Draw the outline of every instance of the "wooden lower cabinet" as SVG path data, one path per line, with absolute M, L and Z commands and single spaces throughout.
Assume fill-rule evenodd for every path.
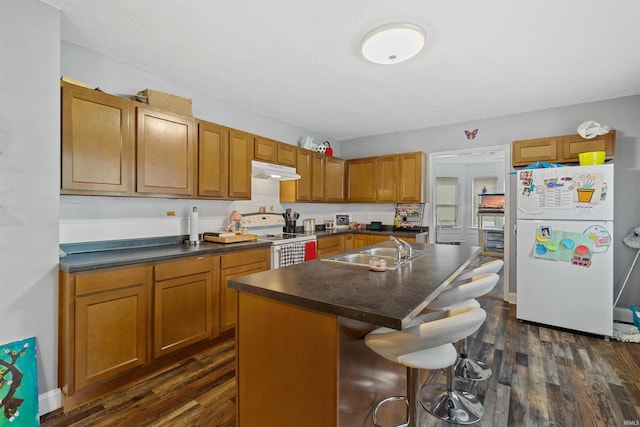
M 228 289 L 225 284 L 229 278 L 270 269 L 270 247 L 226 252 L 222 255 L 189 256 L 177 259 L 71 273 L 59 271 L 59 338 L 58 347 L 59 385 L 63 392 L 63 410 L 67 412 L 117 388 L 183 359 L 222 340 L 232 339 L 236 313 L 236 292 Z
M 74 274 L 60 273 L 59 324 L 59 373 L 60 383 L 65 393 L 74 394 L 76 390 L 96 384 L 113 377 L 125 374 L 146 364 L 148 360 L 147 348 L 150 340 L 149 329 L 148 307 L 150 298 L 150 267 L 140 266 L 127 268 L 115 268 L 94 272 L 85 272 Z
M 330 236 L 318 238 L 317 243 L 317 252 L 318 258 L 323 258 L 338 254 L 345 251 L 345 234 L 338 234 Z
M 363 234 L 355 234 L 354 237 L 354 249 L 356 248 L 360 248 L 364 247 L 368 245 L 368 236 Z
M 236 277 L 268 270 L 270 269 L 270 248 L 260 248 L 222 255 L 220 262 L 220 297 L 221 301 L 220 306 L 220 331 L 223 332 L 233 329 L 235 327 L 237 312 L 237 291 L 232 289 L 227 286 L 227 281 Z
M 218 334 L 218 318 L 214 314 L 214 308 L 217 304 L 218 299 L 214 282 L 218 275 L 214 275 L 214 268 L 219 262 L 219 256 L 199 256 L 184 260 L 170 261 L 156 265 L 154 269 L 153 342 L 153 357 L 157 358 L 176 351 L 203 340 L 209 339 Z

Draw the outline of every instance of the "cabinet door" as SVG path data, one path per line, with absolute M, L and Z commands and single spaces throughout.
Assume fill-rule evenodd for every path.
M 311 152 L 311 172 L 312 176 L 311 183 L 311 201 L 325 201 L 325 182 L 324 178 L 325 174 L 325 156 L 319 153 Z
M 132 101 L 101 92 L 63 83 L 62 88 L 62 111 L 61 160 L 62 164 L 61 193 L 69 194 L 131 195 L 133 190 L 133 161 L 134 157 L 132 131 Z
M 345 242 L 344 235 L 335 235 L 333 236 L 318 238 L 317 242 L 318 258 L 322 258 L 330 256 L 341 253 L 345 251 L 344 246 Z
M 607 160 L 615 158 L 615 129 L 606 134 L 590 139 L 584 139 L 578 134 L 565 136 L 561 138 L 561 157 L 560 161 L 564 163 L 579 163 L 579 153 L 597 151 L 605 151 L 605 157 Z
M 135 190 L 139 193 L 189 196 L 193 195 L 196 156 L 193 119 L 146 107 L 137 107 L 137 186 Z
M 78 273 L 75 279 L 75 307 L 74 332 L 75 346 L 73 352 L 74 358 L 75 390 L 123 374 L 132 369 L 147 364 L 146 350 L 149 337 L 147 306 L 149 276 L 145 267 L 134 268 L 112 270 L 95 273 Z
M 283 165 L 292 167 L 296 167 L 297 147 L 288 144 L 282 143 L 278 143 L 277 148 L 277 163 Z
M 368 158 L 356 159 L 347 161 L 347 201 L 352 202 L 376 202 L 376 169 L 377 161 L 375 157 Z M 393 178 L 394 186 L 397 178 Z
M 355 234 L 354 237 L 354 249 L 359 248 L 361 248 L 369 245 L 368 238 L 368 236 L 363 234 Z
M 207 272 L 154 283 L 154 341 L 153 350 L 155 359 L 200 341 L 213 337 L 213 291 L 212 272 Z
M 228 129 L 224 127 L 211 123 L 200 121 L 198 125 L 198 184 L 197 193 L 199 197 L 222 199 L 227 198 L 229 177 Z
M 229 129 L 229 198 L 236 200 L 239 199 L 251 200 L 251 161 L 254 155 L 254 135 L 234 129 Z
M 257 249 L 253 250 L 240 251 L 220 256 L 221 271 L 220 276 L 220 331 L 221 333 L 234 328 L 236 323 L 237 311 L 237 291 L 228 287 L 227 284 L 228 280 L 245 275 L 259 272 L 269 270 L 270 266 L 270 249 Z
M 526 166 L 538 161 L 549 162 L 559 162 L 559 137 L 555 137 L 553 138 L 545 138 L 528 140 L 514 141 L 512 145 L 512 166 Z
M 398 181 L 397 179 L 399 167 L 399 155 L 390 155 L 377 157 L 376 161 L 377 194 L 376 201 L 380 203 L 394 203 L 398 199 L 397 194 Z
M 423 183 L 425 174 L 423 167 L 425 162 L 423 161 L 424 153 L 420 152 L 404 153 L 399 155 L 399 169 L 400 177 L 398 191 L 398 202 L 407 203 L 423 203 L 425 198 L 423 189 L 426 183 Z
M 297 155 L 297 173 L 302 177 L 298 180 L 289 182 L 295 183 L 296 191 L 296 196 L 294 201 L 311 201 L 312 187 L 312 170 L 311 151 L 299 149 Z
M 344 235 L 344 251 L 347 251 L 355 249 L 355 239 L 353 234 L 346 234 L 348 235 Z
M 345 161 L 341 159 L 333 157 L 324 157 L 325 167 L 325 201 L 336 202 L 345 202 Z
M 254 158 L 257 160 L 273 163 L 277 163 L 277 152 L 278 142 L 264 137 L 256 136 L 254 146 Z

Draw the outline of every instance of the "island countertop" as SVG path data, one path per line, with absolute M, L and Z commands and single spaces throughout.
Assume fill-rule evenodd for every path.
M 371 271 L 365 266 L 318 260 L 235 278 L 227 282 L 230 288 L 317 311 L 396 329 L 401 329 L 426 307 L 479 253 L 480 248 L 451 245 L 412 243 L 413 249 L 428 252 L 423 256 L 397 269 L 380 272 Z M 393 247 L 390 241 L 375 246 Z M 358 252 L 363 249 L 357 249 L 349 252 Z

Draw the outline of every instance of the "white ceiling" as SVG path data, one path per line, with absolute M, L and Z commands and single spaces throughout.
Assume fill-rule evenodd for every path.
M 559 106 L 640 94 L 640 0 L 623 0 L 245 0 L 45 0 L 62 10 L 62 39 L 132 65 L 244 108 L 341 140 L 470 121 Z M 423 27 L 427 33 L 427 46 L 415 59 L 393 66 L 377 65 L 366 62 L 359 53 L 360 38 L 377 25 L 404 20 Z

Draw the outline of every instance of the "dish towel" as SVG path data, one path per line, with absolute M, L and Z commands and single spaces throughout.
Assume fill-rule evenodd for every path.
M 316 249 L 316 241 L 309 241 L 311 242 L 306 242 L 305 253 L 304 261 L 306 262 L 307 261 L 314 260 L 317 258 Z
M 281 246 L 279 258 L 280 262 L 280 267 L 284 267 L 304 262 L 305 258 L 305 243 L 292 243 Z

